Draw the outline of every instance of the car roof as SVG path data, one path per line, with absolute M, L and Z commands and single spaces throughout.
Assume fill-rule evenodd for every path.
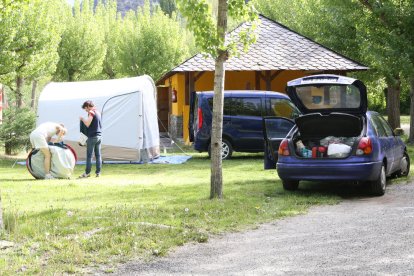
M 284 93 L 272 91 L 254 90 L 225 90 L 224 93 L 224 97 L 233 96 L 240 97 L 261 96 L 274 96 L 278 98 L 284 98 L 289 99 L 289 97 Z M 202 95 L 207 97 L 211 97 L 214 95 L 214 91 L 198 91 L 196 92 L 198 95 Z

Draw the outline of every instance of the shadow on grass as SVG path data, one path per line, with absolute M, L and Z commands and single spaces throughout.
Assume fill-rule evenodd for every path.
M 32 177 L 31 178 L 17 179 L 7 178 L 9 179 L 4 178 L 0 178 L 0 183 L 9 182 L 19 182 L 36 181 L 40 181 L 45 179 L 36 179 Z
M 283 190 L 281 181 L 276 181 L 275 185 L 277 186 L 275 190 L 267 192 L 271 192 L 265 196 L 274 197 L 289 194 L 300 196 L 321 196 L 338 197 L 344 199 L 357 199 L 369 197 L 373 197 L 370 192 L 366 185 L 356 182 L 349 182 L 343 181 L 333 182 L 323 181 L 325 182 L 302 181 L 300 182 L 298 190 L 294 191 L 287 191 Z

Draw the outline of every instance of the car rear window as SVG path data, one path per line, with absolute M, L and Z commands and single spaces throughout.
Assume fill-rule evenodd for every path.
M 361 99 L 360 90 L 356 86 L 352 85 L 324 84 L 319 85 L 309 85 L 296 87 L 296 93 L 299 99 L 307 109 L 311 110 L 314 109 L 343 109 L 358 108 L 361 104 Z

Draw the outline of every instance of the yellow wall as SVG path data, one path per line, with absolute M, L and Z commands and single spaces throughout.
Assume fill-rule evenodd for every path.
M 185 75 L 182 73 L 181 73 L 173 75 L 170 79 L 171 80 L 166 80 L 165 85 L 170 85 L 173 90 L 174 88 L 177 92 L 177 101 L 176 103 L 172 103 L 172 107 L 171 114 L 178 116 L 181 116 L 183 113 L 183 108 L 185 101 L 184 95 L 185 85 Z
M 177 103 L 172 103 L 172 107 L 171 114 L 177 116 L 183 116 L 183 137 L 185 142 L 189 144 L 188 136 L 189 106 L 185 104 L 185 73 L 176 73 L 165 81 L 165 85 L 177 90 Z M 225 83 L 225 90 L 244 90 L 248 89 L 252 90 L 256 90 L 255 73 L 254 71 L 233 71 L 229 72 L 226 72 Z M 305 76 L 305 71 L 282 71 L 272 82 L 270 90 L 285 93 L 285 87 L 288 81 Z M 214 72 L 206 72 L 195 82 L 195 91 L 212 91 L 214 88 Z M 260 90 L 266 90 L 266 82 L 262 79 L 260 82 Z

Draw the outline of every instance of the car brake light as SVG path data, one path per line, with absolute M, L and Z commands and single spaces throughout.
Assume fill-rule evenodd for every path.
M 200 108 L 198 108 L 198 129 L 201 129 L 203 121 L 202 109 Z
M 357 152 L 356 150 L 356 155 L 367 155 L 371 153 L 372 153 L 372 145 L 371 141 L 369 137 L 362 137 L 359 142 Z
M 290 155 L 288 144 L 288 140 L 286 139 L 284 139 L 280 144 L 278 151 L 278 153 L 279 155 L 288 156 Z

